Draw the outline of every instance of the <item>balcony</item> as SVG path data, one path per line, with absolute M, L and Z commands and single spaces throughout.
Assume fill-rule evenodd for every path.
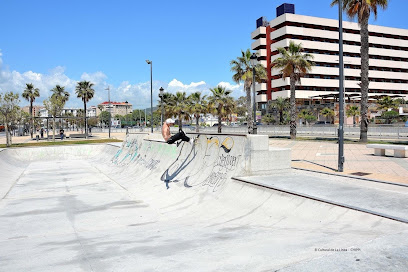
M 251 39 L 255 39 L 262 35 L 266 35 L 266 27 L 260 27 L 258 28 L 254 31 L 251 33 Z
M 267 100 L 267 95 L 265 94 L 258 94 L 256 97 L 256 103 L 265 102 L 266 104 Z
M 254 41 L 251 45 L 251 49 L 254 50 L 261 49 L 261 47 L 266 47 L 266 38 L 259 38 L 258 40 Z
M 262 91 L 266 91 L 267 89 L 267 84 L 265 83 L 257 83 L 255 86 L 255 91 L 257 92 Z

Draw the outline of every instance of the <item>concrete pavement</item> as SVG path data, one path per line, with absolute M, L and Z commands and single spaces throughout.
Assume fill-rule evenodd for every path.
M 343 174 L 391 182 L 408 183 L 408 158 L 394 158 L 392 151 L 386 150 L 386 156 L 374 156 L 372 148 L 366 148 L 366 144 L 352 143 L 345 143 L 344 150 L 345 161 Z M 292 148 L 292 167 L 307 169 L 331 173 L 341 174 L 336 171 L 338 167 L 338 146 L 336 142 L 324 141 L 294 141 L 283 139 L 270 139 L 269 143 L 272 146 Z
M 273 271 L 405 271 L 408 266 L 408 248 L 407 244 L 408 224 L 314 200 L 229 179 L 226 170 L 239 174 L 239 168 L 233 168 L 247 159 L 244 150 L 245 142 L 236 138 L 233 146 L 229 140 L 209 136 L 191 145 L 170 146 L 162 142 L 128 139 L 120 148 L 110 145 L 93 145 L 11 149 L 0 151 L 0 191 L 3 197 L 0 203 L 0 270 L 9 271 Z M 350 202 L 349 191 L 362 196 L 380 194 L 382 201 L 373 206 L 372 198 L 362 197 L 356 205 L 401 217 L 406 209 L 406 188 L 340 177 L 294 170 L 290 173 L 270 175 L 275 186 L 290 186 L 309 195 L 320 192 L 320 197 L 332 198 L 346 195 L 341 201 Z M 211 149 L 203 155 L 198 149 L 205 145 Z M 216 153 L 212 152 L 212 143 L 219 147 Z M 238 156 L 240 152 L 244 155 L 235 159 L 226 155 Z

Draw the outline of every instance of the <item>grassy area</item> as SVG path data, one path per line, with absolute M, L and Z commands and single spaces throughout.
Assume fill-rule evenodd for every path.
M 86 140 L 70 141 L 66 141 L 56 140 L 55 142 L 51 141 L 38 142 L 26 143 L 20 143 L 14 144 L 10 147 L 40 147 L 45 146 L 66 145 L 87 144 L 111 143 L 109 142 L 123 142 L 122 140 L 112 139 L 99 139 L 95 140 Z M 6 144 L 0 144 L 0 148 L 6 148 Z

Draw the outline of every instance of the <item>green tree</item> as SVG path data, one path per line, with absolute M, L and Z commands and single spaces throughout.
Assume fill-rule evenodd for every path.
M 355 117 L 360 114 L 360 112 L 358 106 L 353 106 L 353 105 L 349 107 L 346 111 L 346 113 L 347 117 L 351 117 L 352 115 L 353 119 L 353 126 L 355 126 L 356 122 Z
M 251 52 L 248 48 L 245 52 L 241 50 L 241 56 L 236 59 L 230 62 L 231 70 L 234 74 L 232 78 L 237 83 L 244 82 L 244 88 L 246 92 L 246 105 L 248 116 L 247 114 L 248 126 L 248 134 L 253 132 L 254 121 L 251 113 L 252 112 L 251 105 L 251 87 L 253 83 L 253 68 L 250 62 Z M 259 83 L 266 79 L 266 69 L 262 64 L 258 63 L 255 67 L 255 81 Z
M 1 92 L 0 95 L 0 117 L 3 121 L 5 126 L 6 140 L 6 146 L 8 147 L 12 145 L 12 137 L 10 131 L 9 133 L 10 126 L 13 121 L 18 118 L 18 113 L 19 115 L 20 108 L 18 105 L 20 101 L 19 99 L 19 95 L 12 92 L 7 92 L 3 94 Z
M 65 87 L 63 86 L 57 85 L 51 90 L 52 94 L 53 92 L 52 97 L 55 96 L 61 97 L 64 104 L 68 101 L 70 96 L 69 92 L 65 91 Z
M 326 107 L 324 108 L 320 111 L 320 115 L 321 114 L 327 118 L 331 119 L 330 120 L 331 123 L 334 116 L 335 115 L 333 110 L 327 107 Z
M 290 106 L 289 101 L 287 98 L 279 97 L 276 100 L 271 103 L 271 107 L 279 111 L 279 124 L 284 124 L 284 111 L 286 111 L 289 107 Z
M 102 123 L 106 124 L 107 125 L 109 124 L 110 114 L 110 112 L 106 111 L 102 111 L 99 116 Z
M 85 137 L 88 138 L 88 131 L 86 113 L 86 103 L 92 99 L 94 95 L 95 91 L 92 87 L 93 87 L 94 84 L 88 81 L 80 81 L 82 82 L 78 82 L 75 91 L 79 99 L 80 97 L 84 104 L 84 119 L 85 133 Z
M 246 101 L 246 97 L 244 96 L 240 96 L 236 101 L 236 106 L 237 115 L 240 117 L 244 117 L 246 118 L 248 111 L 247 113 Z
M 265 123 L 269 125 L 271 124 L 275 124 L 276 122 L 275 118 L 270 114 L 265 114 L 267 115 L 262 116 L 262 123 Z
M 53 124 L 53 141 L 55 141 L 55 131 L 56 125 L 55 118 L 58 116 L 60 116 L 62 111 L 65 104 L 65 100 L 63 96 L 53 95 L 48 99 L 44 100 L 43 103 L 45 107 L 52 116 Z
M 377 9 L 379 7 L 385 10 L 388 5 L 388 0 L 343 0 L 342 11 L 343 9 L 351 20 L 357 17 L 358 22 L 360 26 L 360 36 L 361 44 L 360 48 L 361 64 L 361 81 L 360 85 L 361 95 L 360 105 L 361 109 L 360 136 L 360 142 L 367 142 L 368 120 L 368 102 L 369 80 L 369 38 L 368 21 L 372 12 L 377 19 Z M 340 1 L 336 0 L 332 0 L 331 6 L 338 5 Z
M 377 102 L 379 106 L 378 108 L 382 110 L 388 110 L 397 109 L 399 105 L 399 102 L 392 98 L 388 96 L 384 96 L 377 101 Z
M 221 133 L 222 129 L 222 118 L 226 117 L 230 114 L 234 112 L 235 107 L 235 103 L 233 98 L 230 95 L 232 91 L 228 90 L 227 91 L 225 87 L 223 87 L 219 85 L 217 87 L 213 88 L 210 89 L 210 90 L 212 94 L 209 98 L 208 101 L 209 107 L 211 110 L 211 112 L 215 113 L 218 117 L 218 133 Z
M 63 86 L 57 85 L 51 90 L 52 93 L 51 97 L 60 97 L 65 107 L 66 102 L 68 101 L 70 96 L 69 92 L 65 91 L 65 87 Z M 60 127 L 62 127 L 62 119 L 60 119 Z
M 388 110 L 381 113 L 381 117 L 385 119 L 387 124 L 391 124 L 392 119 L 395 119 L 399 117 L 399 113 L 394 110 L 390 110 L 388 111 Z
M 198 134 L 199 130 L 199 119 L 201 114 L 206 114 L 208 110 L 208 104 L 206 99 L 206 95 L 202 96 L 200 92 L 195 92 L 191 94 L 190 94 L 188 98 L 190 103 L 189 104 L 189 111 L 194 117 L 196 121 L 196 131 Z
M 32 83 L 28 84 L 26 84 L 26 87 L 23 92 L 22 95 L 23 98 L 30 102 L 30 108 L 29 108 L 31 120 L 30 127 L 30 133 L 32 139 L 33 137 L 34 122 L 33 115 L 33 102 L 35 101 L 36 97 L 39 97 L 40 96 L 39 89 L 34 87 Z
M 158 109 L 161 113 L 162 107 L 163 109 L 164 115 L 163 117 L 164 121 L 168 118 L 172 117 L 171 107 L 171 101 L 173 98 L 173 94 L 165 92 L 164 94 L 163 92 L 163 99 L 161 99 L 159 100 Z
M 311 60 L 314 59 L 312 55 L 307 53 L 303 53 L 303 48 L 301 44 L 297 44 L 292 41 L 290 41 L 288 49 L 283 48 L 281 47 L 277 49 L 282 56 L 278 58 L 273 61 L 273 68 L 279 69 L 283 79 L 290 77 L 290 88 L 291 92 L 290 97 L 290 133 L 291 139 L 296 139 L 296 101 L 295 97 L 296 83 L 300 83 L 300 80 L 302 76 L 311 71 L 314 64 Z
M 314 116 L 312 112 L 310 110 L 306 109 L 302 109 L 299 113 L 298 116 L 299 118 L 303 119 L 308 123 L 306 124 L 310 124 L 310 122 L 317 120 L 316 116 Z
M 178 92 L 174 95 L 171 95 L 166 103 L 166 108 L 169 116 L 177 116 L 179 121 L 179 126 L 181 130 L 182 128 L 182 121 L 185 120 L 187 121 L 190 120 L 190 116 L 188 110 L 188 108 L 189 102 L 185 92 Z
M 132 115 L 132 119 L 135 120 L 136 124 L 139 124 L 141 126 L 144 121 L 144 112 L 142 110 L 136 109 L 137 110 L 133 110 Z

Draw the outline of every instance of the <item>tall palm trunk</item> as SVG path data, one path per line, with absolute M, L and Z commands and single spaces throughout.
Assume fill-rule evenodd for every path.
M 182 118 L 181 120 L 182 116 L 183 115 L 180 115 L 178 116 L 179 120 L 179 130 L 182 130 Z
M 222 123 L 221 113 L 222 109 L 222 105 L 219 105 L 218 108 L 218 133 L 221 133 L 222 131 L 222 125 L 221 121 Z
M 56 124 L 55 120 L 55 116 L 53 114 L 53 141 L 55 141 L 55 124 Z
M 11 146 L 11 137 L 9 132 L 8 121 L 9 120 L 5 119 L 5 125 L 6 141 L 6 146 L 9 147 Z
M 246 97 L 247 116 L 248 128 L 248 134 L 252 134 L 253 132 L 253 122 L 251 106 L 251 86 L 249 83 L 245 83 Z
M 87 125 L 86 110 L 86 102 L 84 99 L 84 117 L 85 133 L 85 138 L 88 139 L 88 130 Z
M 283 124 L 283 112 L 282 108 L 279 112 L 280 118 L 279 116 L 279 120 L 280 124 Z
M 292 140 L 295 140 L 296 138 L 296 110 L 295 91 L 296 87 L 295 85 L 296 81 L 295 76 L 296 75 L 292 74 L 290 76 L 290 88 L 291 92 L 290 99 L 290 136 Z
M 33 137 L 34 121 L 33 116 L 33 102 L 31 98 L 30 101 L 30 120 L 31 118 L 30 126 L 30 130 L 31 140 Z
M 199 130 L 199 119 L 200 115 L 196 115 L 196 131 L 198 134 Z
M 360 137 L 360 142 L 367 142 L 368 120 L 367 111 L 368 113 L 368 99 L 369 81 L 368 77 L 369 67 L 369 42 L 368 19 L 369 15 L 365 15 L 361 22 L 360 37 L 361 35 L 361 47 L 360 51 L 361 57 L 361 83 L 360 87 L 361 91 L 361 102 L 360 100 L 361 108 L 361 116 Z

